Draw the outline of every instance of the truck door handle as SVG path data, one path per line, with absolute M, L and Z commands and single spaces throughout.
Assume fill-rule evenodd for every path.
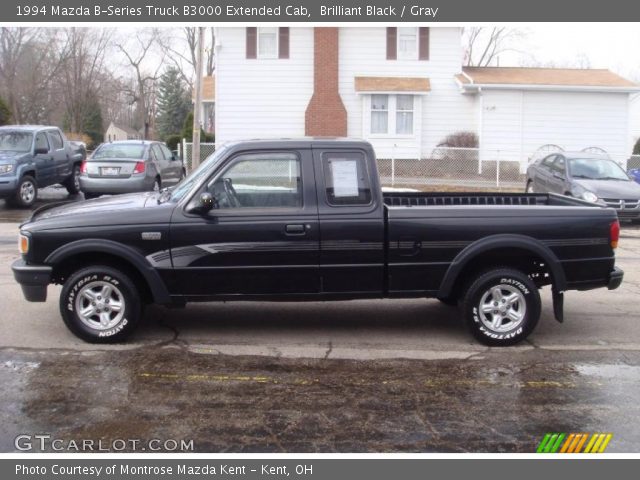
M 288 235 L 303 235 L 306 233 L 306 229 L 305 225 L 301 224 L 289 224 L 291 225 L 286 225 L 285 229 L 285 233 Z

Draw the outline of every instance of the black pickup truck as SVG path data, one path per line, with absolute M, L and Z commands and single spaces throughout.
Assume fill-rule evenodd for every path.
M 59 305 L 63 319 L 74 334 L 90 342 L 122 341 L 137 325 L 146 303 L 182 306 L 191 301 L 241 300 L 279 301 L 435 297 L 448 304 L 459 304 L 466 323 L 477 340 L 490 345 L 511 345 L 526 338 L 536 326 L 541 312 L 539 288 L 551 284 L 556 319 L 563 321 L 563 291 L 619 287 L 624 273 L 613 264 L 620 229 L 615 210 L 554 194 L 444 193 L 382 193 L 373 149 L 367 142 L 343 139 L 304 139 L 239 142 L 225 145 L 176 187 L 164 191 L 116 196 L 40 209 L 20 229 L 21 258 L 13 264 L 14 275 L 28 301 L 45 301 L 48 283 L 63 284 Z

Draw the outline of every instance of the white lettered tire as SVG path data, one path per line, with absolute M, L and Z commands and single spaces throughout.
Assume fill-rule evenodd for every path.
M 539 320 L 541 308 L 540 295 L 533 281 L 521 271 L 509 268 L 497 268 L 480 274 L 471 283 L 464 296 L 462 303 L 462 310 L 467 326 L 476 339 L 485 345 L 494 346 L 507 346 L 516 344 L 525 339 L 533 331 Z
M 114 343 L 122 341 L 133 332 L 139 322 L 141 315 L 141 304 L 139 294 L 135 286 L 129 277 L 120 270 L 105 265 L 97 265 L 84 268 L 72 274 L 66 281 L 63 287 L 60 298 L 60 311 L 66 326 L 78 337 L 88 342 L 95 343 Z

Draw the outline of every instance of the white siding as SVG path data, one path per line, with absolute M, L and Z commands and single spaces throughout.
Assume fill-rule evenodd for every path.
M 633 94 L 630 99 L 630 125 L 631 145 L 631 149 L 640 138 L 640 94 Z
M 481 147 L 486 151 L 489 156 L 493 156 L 493 151 L 499 150 L 503 152 L 508 151 L 510 155 L 516 152 L 520 155 L 520 145 L 522 137 L 522 105 L 524 91 L 486 91 L 482 94 L 482 128 L 480 134 Z
M 477 119 L 475 97 L 462 95 L 453 75 L 461 72 L 462 52 L 460 27 L 431 27 L 430 32 L 430 57 L 429 61 L 407 60 L 386 60 L 386 27 L 342 27 L 340 31 L 340 67 L 339 90 L 348 113 L 348 136 L 366 138 L 372 142 L 379 158 L 414 158 L 418 155 L 425 156 L 447 135 L 462 130 L 477 130 Z M 416 98 L 416 117 L 420 111 L 420 118 L 414 118 L 414 138 L 372 137 L 368 135 L 369 96 L 355 93 L 354 80 L 356 76 L 413 77 L 428 77 L 431 83 L 431 93 Z
M 245 28 L 229 27 L 218 28 L 217 37 L 218 46 L 216 62 L 216 142 L 224 142 L 232 140 L 256 138 L 274 138 L 304 136 L 305 111 L 313 90 L 313 28 L 290 28 L 290 59 L 245 59 Z
M 522 151 L 523 159 L 529 158 L 540 146 L 547 144 L 556 144 L 567 150 L 581 150 L 588 147 L 600 147 L 613 156 L 623 156 L 628 153 L 628 94 L 608 93 L 577 92 L 491 91 L 484 90 L 483 99 L 481 142 L 482 149 L 488 151 L 499 150 L 515 154 Z

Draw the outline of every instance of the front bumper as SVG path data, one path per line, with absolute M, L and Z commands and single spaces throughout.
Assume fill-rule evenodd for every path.
M 45 302 L 47 295 L 47 287 L 51 279 L 52 267 L 39 265 L 29 265 L 22 259 L 17 259 L 11 266 L 15 279 L 21 286 L 25 300 L 32 302 Z
M 8 176 L 0 176 L 0 198 L 4 198 L 13 196 L 17 189 L 18 180 L 16 177 Z
M 614 267 L 614 270 L 610 274 L 609 281 L 607 287 L 610 291 L 618 288 L 621 284 L 623 280 L 624 273 L 619 267 Z

